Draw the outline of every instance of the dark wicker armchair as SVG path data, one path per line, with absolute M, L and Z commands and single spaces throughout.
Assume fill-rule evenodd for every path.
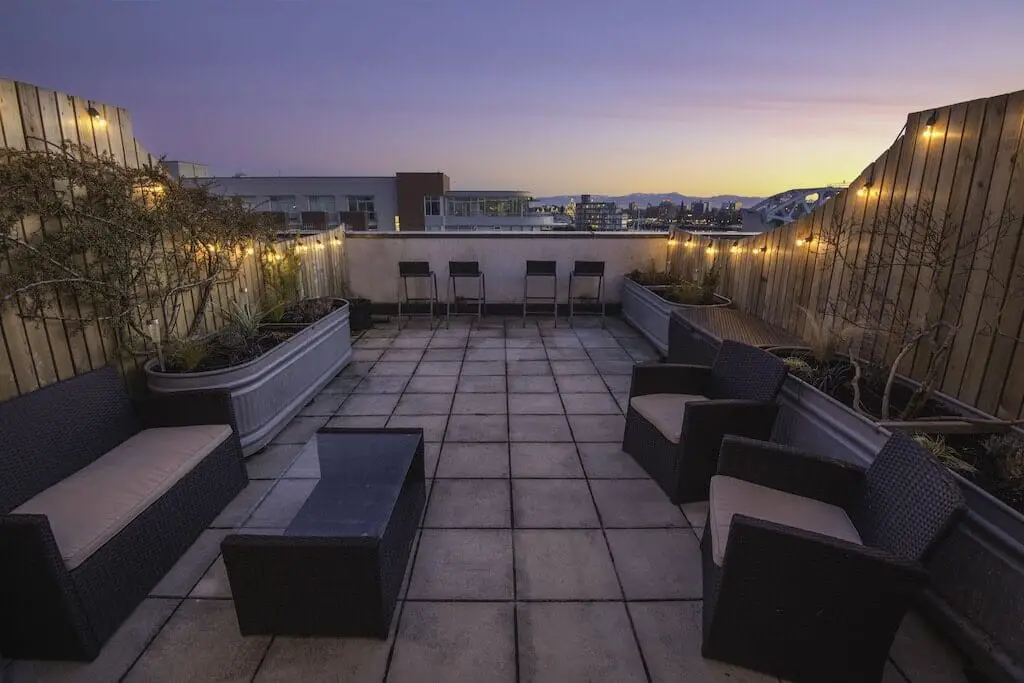
M 622 447 L 645 469 L 675 503 L 707 500 L 710 478 L 716 472 L 718 452 L 723 436 L 730 434 L 762 439 L 770 438 L 778 408 L 775 400 L 787 373 L 784 363 L 778 358 L 760 349 L 727 340 L 722 342 L 714 365 L 648 364 L 634 367 Z
M 899 624 L 928 578 L 922 562 L 965 510 L 965 503 L 952 475 L 905 434 L 893 434 L 868 470 L 770 443 L 728 436 L 722 443 L 718 473 L 712 480 L 708 520 L 702 540 L 703 570 L 703 656 L 770 673 L 797 683 L 878 683 Z
M 105 367 L 40 389 L 0 404 L 0 575 L 0 653 L 9 658 L 62 659 L 94 659 L 106 641 L 221 510 L 247 483 L 230 398 L 221 392 L 198 392 L 183 396 L 153 397 L 140 402 L 130 400 L 114 367 Z M 216 445 L 152 502 L 130 518 L 120 518 L 122 528 L 103 520 L 115 533 L 89 552 L 80 551 L 75 562 L 66 560 L 70 548 L 61 546 L 50 516 L 22 511 L 33 500 L 149 428 L 170 427 L 193 429 L 197 425 L 231 426 L 231 434 L 218 437 Z M 99 501 L 110 500 L 119 494 L 100 485 L 92 491 L 61 499 L 68 514 Z M 147 442 L 155 448 L 175 438 L 170 431 L 158 433 Z M 107 469 L 88 481 L 102 482 Z M 123 476 L 112 485 L 123 485 L 128 477 Z

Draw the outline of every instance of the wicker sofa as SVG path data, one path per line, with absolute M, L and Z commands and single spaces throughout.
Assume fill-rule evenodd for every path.
M 68 659 L 89 660 L 212 520 L 247 482 L 229 397 L 217 392 L 131 401 L 115 368 L 106 367 L 57 383 L 0 404 L 0 633 L 0 654 L 7 658 Z
M 904 433 L 893 434 L 868 469 L 776 444 L 728 436 L 722 443 L 718 472 L 712 480 L 708 519 L 702 539 L 703 607 L 703 656 L 770 673 L 795 683 L 878 683 L 899 624 L 929 578 L 922 563 L 967 509 L 953 475 Z
M 716 470 L 718 450 L 724 436 L 731 434 L 766 440 L 770 436 L 778 410 L 775 399 L 788 372 L 782 360 L 760 349 L 727 339 L 722 342 L 713 366 L 654 363 L 634 366 L 622 448 L 633 457 L 663 489 L 674 503 L 708 500 L 709 481 Z

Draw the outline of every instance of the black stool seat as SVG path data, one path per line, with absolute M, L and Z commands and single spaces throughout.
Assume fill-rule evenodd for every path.
M 398 325 L 401 330 L 403 315 L 403 307 L 412 304 L 429 304 L 429 312 L 425 314 L 415 314 L 405 313 L 404 317 L 412 317 L 416 315 L 429 317 L 432 325 L 435 305 L 438 304 L 436 275 L 431 269 L 428 261 L 399 261 L 398 267 L 402 285 L 403 292 L 398 295 Z M 417 297 L 409 295 L 409 281 L 418 279 L 427 279 L 430 286 L 429 296 Z
M 522 321 L 524 328 L 529 302 L 544 303 L 550 303 L 553 307 L 553 315 L 556 327 L 558 310 L 557 297 L 557 261 L 527 260 L 524 278 L 524 287 Z M 531 277 L 552 278 L 552 296 L 529 296 L 529 282 Z
M 486 304 L 486 290 L 485 277 L 481 270 L 477 261 L 450 261 L 448 266 L 449 272 L 448 285 L 446 289 L 447 298 L 446 307 L 446 327 L 449 326 L 452 313 L 453 303 L 455 308 L 455 315 L 459 315 L 458 308 L 459 302 L 475 303 L 477 307 L 476 315 L 478 320 L 482 318 Z M 456 283 L 458 279 L 477 279 L 477 297 L 458 296 Z
M 604 282 L 605 261 L 584 261 L 576 260 L 570 276 L 568 298 L 570 325 L 572 325 L 576 314 L 575 307 L 576 303 L 599 303 L 601 326 L 604 327 L 605 315 Z M 581 278 L 597 278 L 597 292 L 595 296 L 578 295 L 573 297 L 573 284 Z

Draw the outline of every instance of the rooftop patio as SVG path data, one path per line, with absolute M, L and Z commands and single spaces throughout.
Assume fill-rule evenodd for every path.
M 424 323 L 377 325 L 355 341 L 354 359 L 265 450 L 247 460 L 250 483 L 157 586 L 91 664 L 18 661 L 2 666 L 3 683 L 30 681 L 572 681 L 767 681 L 776 679 L 703 659 L 700 654 L 701 571 L 698 544 L 708 504 L 673 505 L 620 446 L 632 365 L 657 357 L 644 340 L 617 318 L 601 329 L 593 318 L 555 327 L 550 318 L 490 318 L 432 330 Z M 314 432 L 323 426 L 424 428 L 428 502 L 388 640 L 240 637 L 219 545 L 233 528 L 275 534 L 287 526 L 320 477 Z M 959 661 L 915 615 L 909 615 L 895 643 L 884 679 L 887 683 L 964 681 Z

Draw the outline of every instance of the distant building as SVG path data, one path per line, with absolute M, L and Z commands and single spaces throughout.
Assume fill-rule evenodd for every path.
M 691 202 L 691 213 L 694 215 L 703 215 L 711 212 L 710 202 L 701 200 Z
M 275 221 L 283 232 L 318 231 L 343 225 L 352 230 L 400 231 L 447 230 L 552 230 L 555 224 L 554 215 L 530 211 L 530 193 L 518 191 L 452 191 L 448 176 L 441 172 L 398 172 L 394 176 L 372 177 L 346 177 L 328 176 L 306 177 L 236 177 L 182 176 L 210 178 L 212 190 L 221 194 L 240 197 L 245 204 L 255 210 L 276 214 Z M 184 173 L 183 167 L 177 166 L 177 172 Z
M 622 213 L 614 202 L 593 201 L 590 195 L 581 195 L 581 200 L 575 207 L 575 228 L 580 231 L 591 230 L 622 230 L 624 225 Z
M 721 207 L 722 211 L 739 211 L 742 207 L 742 202 L 736 201 L 728 201 L 726 202 L 722 202 Z

